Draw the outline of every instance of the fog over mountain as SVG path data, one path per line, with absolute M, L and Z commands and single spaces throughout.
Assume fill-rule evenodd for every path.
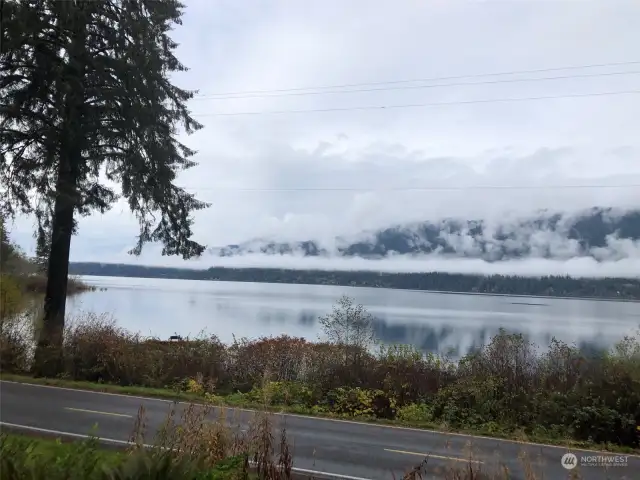
M 637 124 L 640 94 L 602 94 L 638 90 L 638 58 L 640 2 L 393 2 L 388 0 L 303 2 L 267 0 L 260 8 L 249 2 L 189 0 L 183 27 L 175 30 L 179 60 L 190 69 L 175 76 L 180 87 L 200 91 L 188 106 L 205 128 L 190 136 L 181 135 L 181 142 L 196 152 L 197 167 L 180 173 L 178 184 L 212 206 L 193 215 L 194 240 L 213 248 L 210 253 L 187 261 L 162 255 L 162 245 L 148 244 L 139 258 L 128 254 L 139 235 L 139 223 L 123 197 L 109 211 L 78 218 L 78 234 L 72 238 L 71 259 L 75 262 L 115 263 L 201 269 L 216 267 L 498 274 L 640 277 L 637 212 L 640 208 L 640 141 Z M 35 253 L 34 219 L 23 215 L 10 225 L 12 239 L 29 254 Z M 106 187 L 121 191 L 103 176 Z
M 500 220 L 486 220 L 447 218 L 395 225 L 379 230 L 366 231 L 354 236 L 338 237 L 332 242 L 304 239 L 292 242 L 283 242 L 270 239 L 256 239 L 239 244 L 209 249 L 210 254 L 219 257 L 230 257 L 256 254 L 269 255 L 292 255 L 306 257 L 358 257 L 368 259 L 380 259 L 398 256 L 422 256 L 426 254 L 451 259 L 459 258 L 480 259 L 489 262 L 529 259 L 567 260 L 588 257 L 598 262 L 618 261 L 640 256 L 640 209 L 630 210 L 594 207 L 590 209 L 569 213 L 563 213 L 546 210 L 530 216 L 505 216 Z

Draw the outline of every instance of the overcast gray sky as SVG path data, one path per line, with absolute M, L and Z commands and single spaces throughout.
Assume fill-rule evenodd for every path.
M 402 222 L 454 215 L 478 218 L 494 218 L 512 210 L 524 211 L 545 207 L 570 210 L 596 205 L 628 207 L 640 205 L 640 188 L 614 188 L 363 192 L 303 190 L 310 188 L 344 188 L 367 189 L 425 187 L 592 185 L 640 184 L 640 139 L 638 135 L 639 94 L 513 102 L 463 103 L 475 100 L 555 96 L 640 90 L 640 73 L 537 81 L 361 92 L 347 94 L 268 96 L 219 100 L 210 97 L 220 93 L 393 81 L 636 61 L 640 61 L 640 3 L 632 0 L 572 1 L 396 1 L 365 0 L 280 1 L 186 0 L 184 23 L 173 35 L 180 44 L 178 56 L 191 70 L 175 79 L 183 87 L 199 89 L 202 97 L 192 102 L 192 109 L 206 128 L 184 140 L 198 152 L 199 166 L 185 173 L 179 181 L 214 205 L 196 216 L 196 238 L 211 247 L 266 236 L 282 239 L 322 239 Z M 72 260 L 123 261 L 136 236 L 136 224 L 122 203 L 105 215 L 82 219 L 72 247 Z M 440 81 L 429 84 L 567 76 L 611 72 L 640 72 L 640 64 L 623 66 Z M 391 109 L 223 116 L 217 114 L 451 102 L 455 105 Z M 19 220 L 14 236 L 29 250 L 32 246 L 30 221 Z M 150 247 L 138 262 L 167 263 Z M 372 86 L 417 86 L 421 82 Z M 264 189 L 303 189 L 299 191 L 268 191 Z

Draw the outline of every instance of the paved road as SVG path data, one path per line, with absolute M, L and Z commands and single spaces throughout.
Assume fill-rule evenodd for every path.
M 297 469 L 328 473 L 346 480 L 389 480 L 402 474 L 429 456 L 426 478 L 442 478 L 442 469 L 467 466 L 469 444 L 473 452 L 473 456 L 481 470 L 489 473 L 502 464 L 507 466 L 513 479 L 525 479 L 523 464 L 519 458 L 524 452 L 528 455 L 535 470 L 544 473 L 535 477 L 553 480 L 570 478 L 578 469 L 583 479 L 640 479 L 640 456 L 628 456 L 627 466 L 607 469 L 601 466 L 579 466 L 573 471 L 564 470 L 559 460 L 568 449 L 562 448 L 403 428 L 372 425 L 354 422 L 320 419 L 294 415 L 275 415 L 274 422 L 276 427 L 285 427 L 293 446 L 294 464 Z M 2 381 L 0 385 L 0 420 L 2 428 L 19 428 L 59 435 L 89 435 L 96 423 L 98 427 L 96 435 L 111 443 L 126 442 L 129 438 L 139 407 L 144 406 L 150 431 L 158 428 L 164 421 L 172 403 L 164 400 L 99 393 Z M 247 410 L 237 410 L 227 416 L 237 428 L 244 429 L 255 414 Z M 582 455 L 598 455 L 593 452 L 573 451 L 580 459 Z M 187 405 L 181 404 L 175 408 L 184 409 Z

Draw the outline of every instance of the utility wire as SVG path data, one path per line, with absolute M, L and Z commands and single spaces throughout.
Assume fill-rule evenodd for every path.
M 556 189 L 600 189 L 623 188 L 639 188 L 640 184 L 618 184 L 612 185 L 592 184 L 590 185 L 571 185 L 521 186 L 511 185 L 507 186 L 499 185 L 482 185 L 458 187 L 402 187 L 378 188 L 326 187 L 292 188 L 228 188 L 206 187 L 182 187 L 188 190 L 196 191 L 261 192 L 318 192 L 322 191 L 333 192 L 339 191 L 350 192 L 371 192 L 410 191 L 456 191 L 479 190 L 533 190 Z
M 449 87 L 458 86 L 466 86 L 496 84 L 547 81 L 565 79 L 571 79 L 596 77 L 640 74 L 640 70 L 632 71 L 593 73 L 536 78 L 508 79 L 491 80 L 476 82 L 460 82 L 440 84 L 422 85 L 380 87 L 374 88 L 343 90 L 318 91 L 314 92 L 296 92 L 265 94 L 256 94 L 219 97 L 213 97 L 203 96 L 192 98 L 195 100 L 215 100 L 213 101 L 239 99 L 280 97 L 317 95 L 340 94 L 381 91 L 400 90 L 408 90 Z
M 600 92 L 578 94 L 555 95 L 532 97 L 516 98 L 482 99 L 463 101 L 439 102 L 414 104 L 392 105 L 330 108 L 301 110 L 279 110 L 265 111 L 243 112 L 219 113 L 195 113 L 191 116 L 207 117 L 222 116 L 246 116 L 284 114 L 317 113 L 335 112 L 363 110 L 386 110 L 406 108 L 436 107 L 440 106 L 463 105 L 494 103 L 501 103 L 559 99 L 595 97 L 636 94 L 640 93 L 640 90 L 630 90 L 626 91 Z
M 493 76 L 513 75 L 535 73 L 539 73 L 566 70 L 577 70 L 581 69 L 635 65 L 640 64 L 640 60 L 635 61 L 580 65 L 575 66 L 557 67 L 527 70 L 473 74 L 425 78 L 409 80 L 402 80 L 347 84 L 323 86 L 257 90 L 226 92 L 197 95 L 206 97 L 217 96 L 256 94 L 283 92 L 289 92 L 307 90 L 312 90 L 368 86 L 423 82 L 439 81 L 446 80 L 455 80 L 469 78 L 477 78 Z

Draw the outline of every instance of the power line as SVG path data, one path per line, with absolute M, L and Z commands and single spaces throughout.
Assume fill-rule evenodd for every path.
M 347 84 L 323 86 L 257 90 L 226 92 L 203 95 L 201 96 L 221 96 L 232 95 L 255 94 L 309 90 L 356 87 L 395 84 L 449 80 L 455 80 L 467 78 L 477 78 L 493 76 L 513 75 L 568 70 L 577 70 L 581 69 L 635 65 L 640 64 L 640 61 L 618 62 L 560 67 L 556 67 L 537 69 L 501 72 L 473 74 L 450 76 L 425 78 L 409 80 L 402 80 Z
M 533 190 L 556 189 L 601 189 L 624 188 L 639 188 L 640 184 L 624 184 L 604 185 L 600 184 L 582 185 L 568 185 L 564 185 L 528 186 L 523 186 L 511 185 L 507 186 L 501 185 L 485 185 L 450 187 L 407 187 L 373 188 L 337 187 L 263 188 L 241 188 L 197 187 L 182 187 L 188 190 L 196 191 L 217 191 L 240 192 L 333 192 L 339 191 L 350 192 L 389 192 L 394 191 L 399 192 L 410 191 L 457 191 L 480 190 Z
M 191 116 L 207 117 L 220 116 L 232 116 L 265 115 L 282 114 L 319 113 L 364 110 L 379 110 L 409 108 L 432 107 L 458 105 L 463 105 L 493 103 L 500 103 L 561 99 L 595 97 L 621 95 L 638 94 L 640 90 L 631 90 L 627 91 L 599 92 L 580 94 L 573 94 L 517 98 L 487 99 L 482 99 L 463 101 L 441 102 L 414 104 L 394 105 L 372 106 L 350 107 L 342 107 L 319 109 L 295 110 L 280 110 L 248 112 L 214 113 L 195 113 Z
M 442 84 L 421 85 L 386 87 L 346 90 L 338 90 L 307 92 L 296 92 L 265 94 L 258 94 L 218 97 L 194 97 L 194 100 L 226 100 L 256 98 L 272 98 L 292 96 L 324 95 L 333 94 L 342 94 L 368 92 L 398 90 L 408 90 L 462 86 L 485 85 L 491 84 L 514 83 L 544 81 L 550 81 L 554 80 L 584 78 L 610 76 L 640 74 L 640 71 L 624 71 L 622 72 L 615 72 L 593 73 L 537 78 L 511 79 L 490 80 L 478 82 L 461 82 Z

